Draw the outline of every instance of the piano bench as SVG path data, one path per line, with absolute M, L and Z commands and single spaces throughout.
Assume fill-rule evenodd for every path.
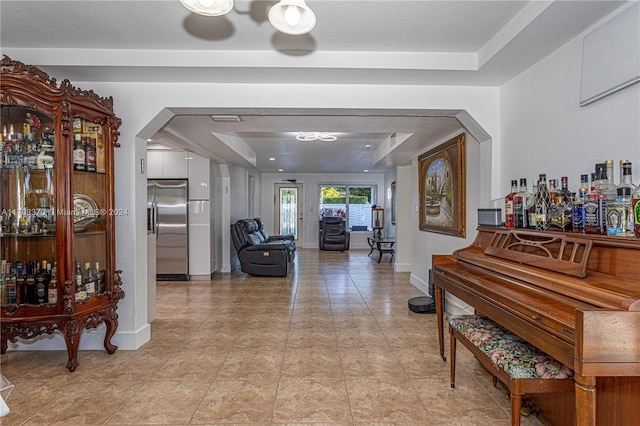
M 460 341 L 493 376 L 493 384 L 496 385 L 498 379 L 506 386 L 510 394 L 512 418 L 512 426 L 520 426 L 520 414 L 522 407 L 522 395 L 529 393 L 573 392 L 575 385 L 572 372 L 569 368 L 486 317 L 474 315 L 448 316 L 450 339 L 450 372 L 451 388 L 455 387 L 456 342 Z

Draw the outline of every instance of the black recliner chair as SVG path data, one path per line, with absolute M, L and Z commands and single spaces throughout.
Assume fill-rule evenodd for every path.
M 251 275 L 266 276 L 277 276 L 282 277 L 287 276 L 292 262 L 295 256 L 296 246 L 293 235 L 277 235 L 269 236 L 265 230 L 261 218 L 242 219 L 231 225 L 231 237 L 239 259 L 242 271 Z
M 350 233 L 346 228 L 346 222 L 340 217 L 325 217 L 320 221 L 319 242 L 319 246 L 320 250 L 325 250 L 342 251 L 349 250 L 350 240 Z

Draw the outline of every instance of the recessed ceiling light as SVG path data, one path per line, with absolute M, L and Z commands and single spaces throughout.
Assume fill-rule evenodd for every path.
M 364 172 L 367 173 L 370 171 L 367 169 L 365 169 Z
M 365 143 L 364 148 L 368 150 L 372 148 L 372 145 L 370 144 L 366 144 Z
M 212 121 L 221 122 L 238 122 L 242 121 L 241 117 L 236 115 L 213 115 L 210 117 L 214 120 Z
M 270 156 L 269 161 L 275 161 L 275 157 L 271 157 Z
M 279 172 L 283 172 L 285 170 L 283 169 L 278 169 Z

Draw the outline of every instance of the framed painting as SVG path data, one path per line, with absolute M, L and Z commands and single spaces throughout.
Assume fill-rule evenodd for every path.
M 419 230 L 438 233 L 464 238 L 466 234 L 466 209 L 465 205 L 466 197 L 466 184 L 465 173 L 466 169 L 465 156 L 465 134 L 463 133 L 434 148 L 418 156 L 419 170 Z

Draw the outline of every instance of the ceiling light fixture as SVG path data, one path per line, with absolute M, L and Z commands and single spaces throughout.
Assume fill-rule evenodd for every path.
M 183 6 L 194 13 L 206 16 L 221 16 L 231 11 L 233 7 L 233 0 L 180 0 Z
M 318 132 L 300 132 L 296 137 L 297 141 L 308 142 L 318 141 L 327 142 L 332 142 L 337 140 L 337 137 L 334 135 Z
M 283 33 L 291 35 L 300 35 L 305 34 L 312 30 L 316 23 L 316 18 L 314 13 L 306 4 L 304 0 L 280 0 L 277 4 L 271 7 L 268 14 L 270 22 L 274 28 Z M 234 5 L 233 0 L 180 0 L 183 6 L 194 13 L 206 16 L 221 16 L 231 11 Z
M 314 13 L 306 4 L 304 0 L 280 0 L 280 2 L 272 7 L 269 12 L 269 20 L 273 27 L 283 33 L 291 35 L 299 35 L 307 33 L 313 29 L 316 23 L 316 18 Z

